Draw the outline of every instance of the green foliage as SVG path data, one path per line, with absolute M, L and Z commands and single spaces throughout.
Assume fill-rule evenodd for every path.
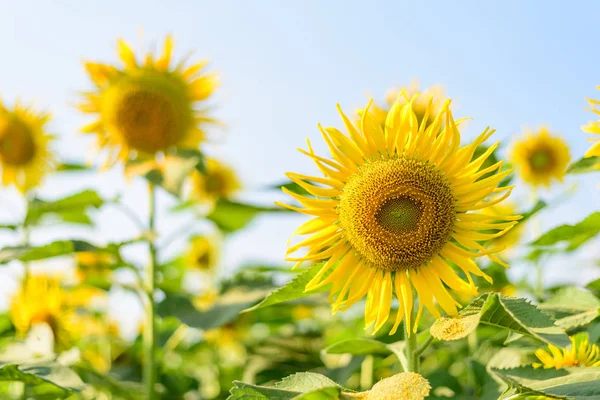
M 90 209 L 97 209 L 103 205 L 104 201 L 95 190 L 85 190 L 84 191 L 70 195 L 61 199 L 55 200 L 44 200 L 37 198 L 32 199 L 29 203 L 24 223 L 27 225 L 35 225 L 45 223 L 62 222 L 89 225 L 93 224 L 88 214 Z
M 600 165 L 600 157 L 595 156 L 593 157 L 585 157 L 580 159 L 568 167 L 566 173 L 569 174 L 580 174 L 592 172 L 596 172 L 600 171 L 600 169 L 598 169 L 598 165 Z
M 523 298 L 517 298 L 507 297 L 497 293 L 485 294 L 476 299 L 461 312 L 462 315 L 467 315 L 480 314 L 480 323 L 491 325 L 509 330 L 538 339 L 544 342 L 553 344 L 560 347 L 564 347 L 570 344 L 569 338 L 563 330 L 555 325 L 554 321 L 546 314 Z
M 286 210 L 280 207 L 266 207 L 251 205 L 224 199 L 217 200 L 217 202 L 212 212 L 208 214 L 206 218 L 216 224 L 222 232 L 229 234 L 240 230 L 247 226 L 255 217 L 261 213 L 268 212 L 286 212 Z
M 600 368 L 589 367 L 587 368 L 573 368 L 557 371 L 552 371 L 536 370 L 531 367 L 502 370 L 496 369 L 491 369 L 491 372 L 499 379 L 509 385 L 509 389 L 500 399 L 515 399 L 520 397 L 513 397 L 519 394 L 525 394 L 529 395 L 536 394 L 548 396 L 552 398 L 582 400 L 600 399 Z
M 328 399 L 335 400 L 339 399 L 342 392 L 349 391 L 325 376 L 319 374 L 307 372 L 303 372 L 289 376 L 276 383 L 273 387 L 252 385 L 236 381 L 227 400 L 237 400 L 241 399 L 246 400 L 267 400 L 271 399 L 278 400 L 326 400 Z
M 312 291 L 306 291 L 305 288 L 308 282 L 310 282 L 322 267 L 322 264 L 317 264 L 300 273 L 288 283 L 280 288 L 273 291 L 264 299 L 258 304 L 251 308 L 244 310 L 244 312 L 247 312 L 266 307 L 276 304 L 298 299 L 320 292 L 327 290 L 327 287 Z
M 83 383 L 77 374 L 69 368 L 55 364 L 22 365 L 6 364 L 0 367 L 0 381 L 15 381 L 22 382 L 28 386 L 28 391 L 37 398 L 46 398 L 63 399 L 82 389 Z
M 157 310 L 159 315 L 164 317 L 173 316 L 188 326 L 205 330 L 216 328 L 230 322 L 236 318 L 241 311 L 256 303 L 261 298 L 265 295 L 265 289 L 251 289 L 238 287 L 220 295 L 218 300 L 212 307 L 205 311 L 201 311 L 195 308 L 190 298 L 182 295 L 168 295 L 162 302 L 158 304 Z
M 0 265 L 14 260 L 27 261 L 32 261 L 39 260 L 81 252 L 89 252 L 93 251 L 100 252 L 104 250 L 94 245 L 82 240 L 60 240 L 39 247 L 21 246 L 6 247 L 0 250 Z
M 600 212 L 595 212 L 586 217 L 585 219 L 574 225 L 565 224 L 552 229 L 544 234 L 533 242 L 532 245 L 537 246 L 549 246 L 557 244 L 565 244 L 567 252 L 575 250 L 598 234 L 600 231 Z

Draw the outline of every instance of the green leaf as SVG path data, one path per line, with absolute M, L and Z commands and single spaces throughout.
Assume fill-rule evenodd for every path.
M 296 400 L 338 400 L 342 391 L 341 387 L 324 387 L 326 388 L 317 389 L 297 396 L 292 399 Z
M 548 300 L 539 306 L 543 310 L 556 313 L 561 314 L 561 318 L 557 319 L 556 324 L 564 329 L 568 330 L 587 325 L 599 315 L 600 311 L 600 300 L 592 293 L 576 287 L 565 287 L 560 289 Z
M 519 221 L 519 223 L 522 223 L 529 219 L 534 215 L 540 211 L 547 207 L 547 203 L 541 200 L 539 200 L 530 210 L 522 214 L 522 218 Z
M 61 241 L 56 241 L 46 245 L 37 247 L 18 246 L 10 247 L 6 247 L 0 250 L 0 265 L 14 260 L 27 261 L 33 261 L 71 254 L 77 252 L 88 252 L 93 251 L 95 252 L 104 251 L 104 249 L 99 248 L 87 242 L 79 240 L 63 240 Z
M 600 171 L 598 168 L 600 165 L 600 157 L 596 156 L 594 157 L 582 158 L 577 161 L 569 166 L 566 171 L 567 174 L 579 174 L 592 172 L 596 172 Z
M 234 320 L 239 314 L 243 310 L 254 304 L 265 295 L 265 289 L 259 289 L 249 290 L 238 287 L 220 295 L 218 301 L 209 309 L 205 311 L 199 311 L 193 305 L 191 299 L 180 295 L 168 295 L 157 307 L 158 314 L 163 317 L 174 316 L 183 323 L 191 327 L 206 330 L 216 328 Z
M 532 391 L 556 398 L 565 398 L 576 400 L 596 400 L 600 399 L 600 368 L 595 367 L 577 368 L 571 368 L 559 370 L 552 370 L 534 369 L 531 367 L 504 370 L 490 369 L 490 372 L 513 388 L 517 388 L 523 392 Z
M 322 264 L 317 264 L 299 274 L 284 286 L 279 288 L 272 292 L 258 304 L 243 311 L 244 312 L 248 312 L 267 307 L 276 304 L 302 298 L 320 292 L 326 291 L 327 287 L 308 292 L 304 291 L 306 286 L 314 277 L 322 267 Z
M 20 366 L 12 364 L 5 364 L 0 367 L 0 381 L 17 381 L 22 382 L 28 385 L 34 385 L 33 391 L 42 394 L 56 393 L 57 398 L 65 398 L 74 393 L 79 391 L 84 387 L 83 383 L 79 377 L 74 371 L 67 367 L 54 364 L 22 365 Z
M 287 212 L 286 209 L 279 207 L 265 207 L 245 204 L 224 199 L 219 199 L 211 212 L 206 218 L 216 224 L 220 230 L 226 233 L 232 233 L 241 229 L 248 225 L 258 214 L 266 212 Z
M 310 195 L 310 193 L 295 182 L 288 181 L 286 182 L 282 182 L 282 183 L 271 186 L 272 189 L 280 189 L 285 188 L 290 191 L 297 194 L 306 195 Z
M 284 378 L 279 382 L 275 383 L 274 387 L 270 387 L 247 384 L 238 381 L 234 381 L 234 386 L 231 390 L 228 400 L 237 400 L 241 399 L 246 400 L 286 400 L 290 399 L 299 400 L 338 400 L 341 392 L 347 390 L 330 379 L 323 375 L 309 372 L 300 372 Z
M 340 385 L 323 375 L 309 372 L 301 372 L 286 377 L 275 384 L 275 388 L 305 393 L 314 390 L 329 387 L 341 387 Z
M 61 199 L 50 201 L 39 199 L 34 199 L 30 201 L 25 219 L 25 224 L 30 225 L 37 224 L 41 222 L 48 222 L 47 219 L 56 220 L 67 222 L 89 224 L 91 221 L 86 212 L 91 208 L 98 208 L 103 205 L 104 201 L 94 190 L 85 190 L 84 191 L 71 195 Z
M 56 170 L 58 172 L 76 172 L 89 171 L 93 170 L 93 168 L 87 165 L 78 163 L 72 163 L 66 162 L 68 163 L 63 163 L 59 164 Z
M 333 344 L 324 349 L 325 352 L 331 354 L 344 354 L 361 355 L 384 354 L 394 353 L 390 349 L 388 344 L 372 339 L 358 338 L 360 339 L 348 339 Z
M 0 224 L 0 229 L 12 230 L 14 231 L 18 229 L 18 225 L 10 224 Z
M 586 287 L 588 289 L 592 292 L 593 292 L 595 296 L 600 297 L 600 278 L 597 279 L 587 284 Z
M 564 331 L 554 324 L 554 320 L 535 306 L 528 302 L 527 299 L 507 297 L 497 293 L 489 293 L 481 296 L 476 299 L 461 312 L 462 315 L 472 315 L 476 313 L 480 313 L 480 323 L 507 329 L 515 332 L 533 337 L 544 342 L 553 344 L 560 347 L 565 347 L 570 344 L 570 340 Z
M 144 397 L 142 384 L 135 382 L 119 381 L 106 374 L 100 373 L 89 368 L 78 365 L 72 368 L 80 377 L 84 382 L 93 386 L 97 389 L 106 391 L 113 396 L 119 399 L 126 400 L 142 400 Z
M 233 381 L 233 386 L 234 385 L 230 391 L 230 395 L 226 400 L 291 400 L 302 393 L 285 390 L 249 384 L 237 381 Z
M 561 243 L 566 243 L 566 250 L 571 251 L 576 249 L 595 236 L 600 230 L 600 212 L 595 212 L 586 217 L 585 219 L 574 225 L 565 224 L 550 230 L 534 241 L 531 245 L 538 246 L 549 246 Z

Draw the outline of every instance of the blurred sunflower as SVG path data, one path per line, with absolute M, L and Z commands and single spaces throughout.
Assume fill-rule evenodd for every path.
M 246 336 L 247 330 L 232 324 L 227 324 L 218 328 L 206 331 L 204 337 L 206 342 L 212 346 L 217 352 L 221 361 L 225 364 L 232 365 L 243 365 L 247 359 L 247 352 L 243 341 Z
M 26 278 L 16 294 L 11 297 L 9 315 L 19 336 L 24 337 L 35 324 L 46 323 L 51 329 L 54 336 L 55 346 L 57 351 L 63 350 L 69 347 L 78 329 L 74 308 L 67 301 L 68 297 L 61 286 L 59 277 L 42 275 L 31 275 Z
M 98 279 L 105 280 L 109 278 L 112 272 L 111 267 L 114 266 L 116 261 L 114 256 L 108 253 L 90 252 L 78 252 L 76 255 L 76 277 L 80 282 L 84 282 L 88 280 L 94 280 Z
M 206 174 L 202 174 L 196 171 L 192 172 L 190 198 L 197 201 L 205 203 L 212 203 L 219 199 L 227 199 L 237 192 L 241 187 L 239 180 L 233 169 L 211 157 L 206 160 Z
M 498 238 L 514 225 L 520 216 L 489 216 L 478 211 L 497 204 L 509 196 L 513 187 L 496 187 L 511 171 L 499 172 L 478 181 L 482 175 L 501 169 L 502 161 L 481 170 L 481 165 L 499 144 L 492 145 L 481 157 L 472 160 L 473 151 L 495 131 L 487 129 L 470 145 L 460 147 L 460 134 L 453 118 L 447 101 L 437 115 L 432 116 L 433 105 L 429 102 L 422 121 L 418 121 L 413 109 L 415 97 L 394 104 L 388 114 L 384 129 L 370 112 L 370 102 L 363 114 L 359 129 L 339 110 L 349 136 L 334 128 L 320 128 L 333 159 L 316 156 L 308 142 L 308 151 L 300 150 L 314 161 L 326 177 L 319 177 L 288 173 L 288 177 L 316 197 L 298 195 L 284 188 L 285 192 L 300 202 L 305 208 L 278 203 L 282 206 L 315 217 L 296 229 L 295 234 L 312 236 L 288 248 L 287 255 L 305 247 L 309 250 L 302 257 L 289 257 L 297 266 L 307 261 L 326 260 L 321 269 L 307 285 L 305 290 L 313 290 L 332 283 L 330 299 L 334 312 L 347 309 L 366 295 L 365 325 L 377 332 L 388 319 L 394 291 L 399 302 L 399 311 L 390 334 L 394 333 L 404 318 L 409 332 L 412 321 L 414 286 L 419 300 L 419 307 L 413 327 L 415 332 L 424 306 L 437 318 L 441 316 L 435 300 L 448 315 L 457 315 L 458 302 L 450 295 L 446 286 L 456 291 L 474 295 L 478 291 L 470 274 L 492 279 L 480 270 L 473 259 L 486 255 L 496 262 L 506 265 L 494 255 L 498 248 L 487 250 L 478 242 Z M 468 282 L 458 277 L 451 264 L 455 265 L 466 274 Z
M 85 62 L 85 68 L 96 87 L 96 91 L 84 93 L 85 101 L 78 106 L 82 112 L 96 114 L 99 119 L 81 129 L 85 133 L 97 135 L 98 146 L 109 150 L 108 166 L 112 165 L 118 160 L 125 162 L 137 155 L 150 156 L 176 148 L 196 148 L 206 137 L 205 124 L 217 122 L 208 116 L 208 110 L 196 108 L 198 102 L 207 100 L 213 93 L 217 84 L 216 76 L 212 74 L 201 74 L 201 70 L 206 66 L 206 60 L 184 68 L 185 60 L 172 67 L 171 58 L 173 47 L 173 39 L 169 35 L 165 41 L 163 55 L 155 59 L 152 54 L 147 54 L 143 61 L 137 60 L 131 48 L 122 40 L 118 40 L 118 52 L 124 68 L 101 63 Z
M 215 267 L 217 266 L 219 257 L 219 245 L 215 237 L 212 237 L 203 235 L 201 236 L 195 236 L 191 238 L 189 247 L 185 254 L 186 267 L 212 274 L 215 272 Z
M 387 115 L 393 104 L 398 101 L 404 105 L 409 99 L 414 97 L 417 93 L 421 94 L 413 101 L 413 110 L 420 124 L 423 118 L 431 100 L 431 115 L 436 115 L 441 109 L 447 98 L 443 87 L 439 85 L 435 85 L 427 88 L 421 91 L 418 81 L 413 80 L 408 88 L 393 88 L 387 91 L 385 99 L 386 105 L 380 106 L 373 102 L 369 110 L 373 115 L 374 119 L 384 128 Z M 360 109 L 357 113 L 360 117 L 364 110 Z
M 585 152 L 585 157 L 600 156 L 600 138 L 593 138 L 589 140 L 595 143 Z M 600 134 L 600 120 L 590 122 L 586 125 L 582 127 L 583 131 L 593 134 Z M 600 116 L 600 109 L 597 107 L 600 105 L 600 101 L 592 99 L 587 99 L 591 107 L 591 111 L 596 115 Z M 599 85 L 596 89 L 600 89 Z
M 35 112 L 32 108 L 16 103 L 13 110 L 9 110 L 0 102 L 0 168 L 2 175 L 2 185 L 8 185 L 13 184 L 23 193 L 39 185 L 44 177 L 52 168 L 54 163 L 53 157 L 49 149 L 49 144 L 54 137 L 45 132 L 45 126 L 50 119 L 50 114 Z
M 523 236 L 523 223 L 519 223 L 509 231 L 500 237 L 493 239 L 494 245 L 505 248 L 507 253 L 509 251 L 519 244 Z M 504 203 L 493 205 L 482 210 L 482 213 L 491 216 L 500 218 L 507 216 L 517 215 L 517 206 L 512 202 L 502 202 Z
M 513 147 L 511 157 L 513 163 L 524 181 L 534 187 L 542 185 L 549 187 L 552 180 L 557 180 L 562 182 L 568 164 L 570 160 L 569 148 L 564 140 L 560 137 L 551 135 L 548 128 L 542 127 L 536 132 L 527 132 L 525 138 L 516 142 Z
M 538 368 L 542 367 L 546 369 L 553 368 L 557 369 L 580 366 L 595 367 L 600 367 L 600 348 L 595 344 L 590 344 L 587 334 L 580 334 L 570 337 L 572 345 L 568 348 L 561 349 L 551 344 L 548 345 L 548 350 L 542 349 L 536 350 L 535 354 L 541 363 L 533 363 L 534 368 Z

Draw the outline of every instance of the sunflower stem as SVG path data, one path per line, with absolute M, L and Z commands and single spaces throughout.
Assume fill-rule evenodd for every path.
M 145 325 L 143 334 L 144 354 L 143 380 L 146 394 L 145 398 L 149 400 L 154 400 L 156 396 L 155 388 L 157 372 L 156 363 L 156 325 L 154 295 L 155 289 L 156 275 L 157 253 L 152 233 L 148 239 L 150 259 L 146 272 L 144 281 L 145 299 Z M 153 184 L 149 181 L 149 217 L 148 228 L 151 233 L 155 230 L 156 205 L 156 192 Z
M 415 353 L 416 356 L 419 357 L 423 354 L 423 352 L 427 349 L 434 339 L 434 338 L 430 333 L 429 335 L 425 341 L 421 346 L 419 346 Z
M 405 320 L 404 324 L 406 347 L 406 357 L 408 361 L 408 370 L 404 372 L 419 372 L 420 368 L 420 358 L 417 349 L 417 337 L 416 333 L 412 332 L 408 329 L 408 325 Z M 411 321 L 410 327 L 414 325 L 415 321 L 413 317 L 414 312 L 410 315 Z
M 374 359 L 372 355 L 367 355 L 363 361 L 361 365 L 360 384 L 361 390 L 365 391 L 370 390 L 373 385 L 373 373 Z

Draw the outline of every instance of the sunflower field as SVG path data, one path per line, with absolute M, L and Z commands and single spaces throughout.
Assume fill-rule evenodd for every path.
M 589 4 L 572 9 L 555 4 L 541 11 L 531 4 L 454 6 L 380 3 L 367 8 L 359 3 L 240 2 L 123 4 L 112 0 L 105 3 L 50 2 L 0 3 L 0 29 L 6 71 L 0 78 L 0 399 L 198 400 L 295 400 L 551 399 L 600 400 L 600 96 L 591 82 L 600 83 L 596 57 L 597 43 L 591 34 L 600 9 Z M 498 55 L 499 68 L 478 56 Z M 344 9 L 350 14 L 343 22 L 331 14 Z M 459 41 L 478 57 L 456 51 Z M 412 13 L 430 18 L 436 24 L 406 16 Z M 31 33 L 34 25 L 47 33 Z

